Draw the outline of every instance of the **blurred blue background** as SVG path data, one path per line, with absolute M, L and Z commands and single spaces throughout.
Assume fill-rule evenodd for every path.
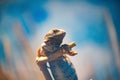
M 48 31 L 49 30 L 55 27 L 60 28 L 65 30 L 67 34 L 63 42 L 64 43 L 68 43 L 74 41 L 76 42 L 77 46 L 74 48 L 79 54 L 75 56 L 70 58 L 74 65 L 76 69 L 76 70 L 79 80 L 120 80 L 120 10 L 119 8 L 120 2 L 116 0 L 57 0 L 55 1 L 45 0 L 0 0 L 0 80 L 44 80 L 44 78 L 38 67 L 35 63 L 35 59 L 37 51 L 37 50 L 40 46 L 40 45 L 43 41 L 44 36 Z

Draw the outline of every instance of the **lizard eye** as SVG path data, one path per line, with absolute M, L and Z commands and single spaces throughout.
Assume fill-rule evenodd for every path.
M 56 33 L 60 30 L 54 29 L 56 30 L 53 30 L 54 33 Z

